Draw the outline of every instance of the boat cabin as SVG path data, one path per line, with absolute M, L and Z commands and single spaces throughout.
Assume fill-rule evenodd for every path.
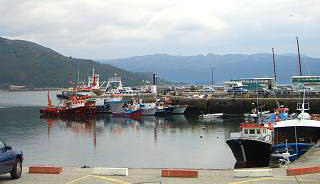
M 272 125 L 270 124 L 265 124 L 247 123 L 243 123 L 241 124 L 240 125 L 241 130 L 240 135 L 241 137 L 245 137 L 249 138 L 260 139 L 266 141 L 271 141 L 272 137 Z

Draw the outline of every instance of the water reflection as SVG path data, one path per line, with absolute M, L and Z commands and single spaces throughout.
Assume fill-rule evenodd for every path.
M 26 107 L 22 108 L 14 108 L 0 109 L 1 122 L 0 133 L 1 137 L 7 139 L 7 142 L 15 148 L 22 149 L 25 155 L 25 164 L 55 164 L 67 166 L 79 166 L 83 165 L 96 166 L 124 167 L 143 168 L 166 168 L 170 167 L 191 168 L 210 168 L 215 169 L 228 168 L 232 168 L 235 162 L 232 154 L 225 141 L 230 132 L 238 131 L 239 124 L 242 120 L 238 118 L 225 120 L 222 122 L 200 122 L 196 116 L 173 115 L 160 117 L 154 116 L 148 116 L 136 119 L 117 117 L 112 117 L 112 115 L 102 114 L 95 117 L 73 118 L 47 118 L 43 117 L 39 118 L 39 108 L 33 107 Z
M 60 117 L 56 118 L 43 116 L 40 116 L 40 119 L 47 122 L 48 126 L 48 141 L 50 138 L 50 133 L 51 129 L 55 126 L 59 128 L 64 131 L 70 131 L 76 135 L 88 136 L 92 136 L 93 140 L 94 148 L 96 148 L 96 140 L 97 134 L 102 134 L 109 130 L 110 135 L 119 135 L 126 132 L 127 129 L 133 129 L 137 130 L 144 129 L 153 129 L 154 135 L 154 143 L 157 143 L 158 137 L 158 131 L 161 129 L 163 133 L 167 133 L 166 129 L 170 129 L 169 134 L 177 134 L 177 128 L 182 132 L 184 128 L 188 128 L 185 126 L 192 123 L 183 115 L 161 116 L 162 117 L 150 116 L 146 116 L 139 118 L 115 117 L 109 114 L 98 114 L 97 116 L 67 117 Z
M 39 107 L 47 105 L 47 92 L 0 92 L 0 137 L 6 140 L 7 143 L 16 149 L 23 150 L 25 156 L 24 165 L 37 164 L 50 164 L 68 166 L 80 166 L 84 165 L 95 166 L 144 168 L 209 168 L 214 169 L 233 168 L 235 161 L 231 151 L 225 141 L 230 132 L 235 132 L 239 131 L 239 123 L 244 120 L 240 118 L 226 119 L 222 121 L 203 122 L 199 121 L 197 116 L 192 116 L 176 115 L 159 117 L 149 116 L 135 119 L 116 117 L 106 114 L 97 115 L 96 117 L 71 118 L 39 118 Z M 50 92 L 50 96 L 55 96 L 55 92 Z

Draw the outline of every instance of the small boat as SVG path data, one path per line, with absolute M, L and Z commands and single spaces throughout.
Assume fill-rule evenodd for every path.
M 184 114 L 184 113 L 188 106 L 186 105 L 175 105 L 174 110 L 173 108 L 172 114 Z
M 166 105 L 162 102 L 160 102 L 157 106 L 156 115 L 160 115 L 171 114 L 175 108 L 175 106 L 170 105 Z
M 237 162 L 234 167 L 237 168 L 264 167 L 269 165 L 271 151 L 272 145 L 272 132 L 273 130 L 272 123 L 265 124 L 261 124 L 250 122 L 247 122 L 240 124 L 241 131 L 238 133 L 231 133 L 229 138 L 226 142 L 230 148 Z
M 199 115 L 199 119 L 206 119 L 221 118 L 223 115 L 223 113 L 216 113 L 212 114 L 203 114 Z
M 255 109 L 251 109 L 253 110 L 249 113 L 244 114 L 244 117 L 251 118 L 257 118 L 259 116 L 265 117 L 269 115 L 270 111 L 263 111 L 259 112 L 261 111 L 256 112 L 258 111 L 254 108 Z

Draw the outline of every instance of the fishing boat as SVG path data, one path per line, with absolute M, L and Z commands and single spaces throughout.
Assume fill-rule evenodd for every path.
M 230 148 L 236 160 L 235 168 L 265 167 L 269 165 L 270 156 L 272 148 L 272 134 L 273 128 L 272 123 L 264 124 L 260 124 L 253 122 L 247 122 L 240 124 L 241 131 L 238 133 L 231 133 L 230 138 L 226 140 L 226 142 Z
M 274 152 L 286 152 L 288 151 L 290 155 L 289 160 L 294 161 L 310 149 L 320 138 L 320 121 L 316 120 L 312 120 L 310 115 L 305 111 L 309 110 L 309 103 L 304 103 L 304 99 L 302 103 L 297 103 L 297 109 L 301 112 L 296 119 L 287 120 L 278 122 L 274 125 L 274 143 L 272 147 Z
M 58 107 L 53 106 L 50 98 L 49 91 L 48 93 L 48 106 L 40 109 L 40 113 L 43 115 L 50 116 L 61 116 L 80 115 L 92 115 L 96 113 L 95 102 L 95 100 L 93 99 L 75 96 L 73 96 L 68 99 L 64 101 L 62 106 Z
M 101 87 L 104 83 L 104 82 L 100 85 L 99 79 L 99 75 L 94 73 L 94 69 L 93 67 L 93 72 L 91 76 L 88 77 L 88 82 L 86 85 L 85 82 L 78 82 L 76 87 L 72 87 L 62 91 L 61 93 L 56 95 L 57 98 L 61 100 L 67 100 L 69 97 L 74 96 L 91 96 L 89 97 L 100 95 L 103 93 Z
M 157 106 L 156 115 L 162 115 L 171 114 L 175 108 L 176 107 L 172 105 L 171 106 L 172 102 L 168 97 L 165 97 L 164 100 L 164 102 L 161 102 L 160 99 L 157 99 L 157 104 L 156 102 Z

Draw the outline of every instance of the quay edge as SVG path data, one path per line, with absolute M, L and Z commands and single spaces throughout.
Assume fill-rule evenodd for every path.
M 186 114 L 198 114 L 202 112 L 206 112 L 208 108 L 208 113 L 216 113 L 237 114 L 241 114 L 248 113 L 252 109 L 256 107 L 257 98 L 213 98 L 209 99 L 201 98 L 192 98 L 177 96 L 167 96 L 172 100 L 174 104 L 185 105 L 189 106 L 186 111 Z M 289 108 L 291 113 L 295 111 L 297 107 L 297 102 L 301 102 L 301 98 L 276 98 L 278 99 L 272 98 L 260 98 L 259 101 L 259 106 L 263 106 L 263 110 L 269 110 L 271 113 L 273 109 L 277 107 L 277 104 L 276 100 L 279 102 L 279 104 Z M 309 112 L 311 114 L 316 113 L 320 113 L 320 98 L 306 98 L 304 102 L 309 103 L 311 108 Z

